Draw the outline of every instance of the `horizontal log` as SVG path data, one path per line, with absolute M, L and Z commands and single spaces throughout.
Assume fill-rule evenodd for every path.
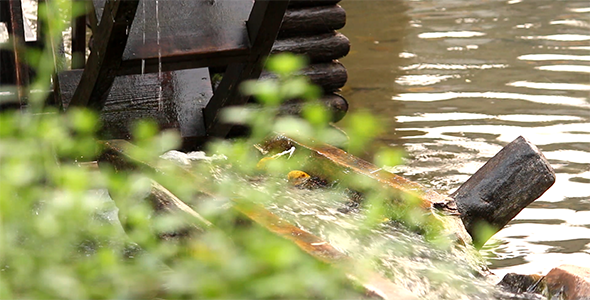
M 481 246 L 494 234 L 502 228 L 523 209 L 543 194 L 555 181 L 555 173 L 547 160 L 537 147 L 521 136 L 506 146 L 492 158 L 450 196 L 455 200 L 463 222 L 467 230 L 473 238 L 475 246 Z
M 282 38 L 290 36 L 307 36 L 315 34 L 328 33 L 345 26 L 346 20 L 346 12 L 340 5 L 333 5 L 331 6 L 305 7 L 288 9 L 283 18 L 279 33 L 279 38 Z
M 323 96 L 319 101 L 331 114 L 332 118 L 331 119 L 332 122 L 337 122 L 343 118 L 346 113 L 348 109 L 348 102 L 341 95 L 332 93 Z M 286 115 L 301 115 L 305 102 L 301 100 L 297 99 L 285 101 L 280 107 L 279 114 Z
M 271 53 L 274 54 L 285 52 L 306 55 L 312 63 L 319 62 L 327 62 L 346 56 L 350 49 L 350 42 L 348 38 L 340 33 L 333 32 L 329 33 L 305 37 L 296 37 L 281 39 L 277 39 L 273 45 Z
M 348 78 L 347 70 L 341 63 L 334 61 L 335 62 L 313 64 L 301 70 L 298 74 L 307 76 L 313 84 L 320 86 L 324 91 L 326 93 L 337 91 L 344 86 Z M 275 78 L 273 74 L 263 71 L 260 78 L 262 79 Z
M 342 0 L 290 0 L 289 5 L 289 7 L 304 7 L 319 6 L 332 5 L 340 2 Z

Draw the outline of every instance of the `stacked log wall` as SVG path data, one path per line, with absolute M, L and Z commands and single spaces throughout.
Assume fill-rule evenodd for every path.
M 344 116 L 348 109 L 348 102 L 338 93 L 345 84 L 348 78 L 346 68 L 337 60 L 347 55 L 350 49 L 350 43 L 348 38 L 337 31 L 346 25 L 346 14 L 343 8 L 338 4 L 341 0 L 291 0 L 287 11 L 284 16 L 280 31 L 271 51 L 272 54 L 287 52 L 304 55 L 308 58 L 310 65 L 301 72 L 309 77 L 311 82 L 321 87 L 324 95 L 321 100 L 333 114 L 333 121 L 338 121 Z M 300 104 L 296 99 L 292 99 L 285 104 L 291 107 L 286 111 L 299 111 L 301 108 L 292 108 Z M 262 78 L 267 78 L 273 75 L 263 71 Z

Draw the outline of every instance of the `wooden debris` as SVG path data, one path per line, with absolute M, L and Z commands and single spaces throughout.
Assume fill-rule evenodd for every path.
M 537 147 L 521 136 L 502 149 L 450 196 L 455 199 L 465 227 L 474 239 L 475 246 L 481 246 L 494 234 L 502 228 L 523 209 L 543 194 L 555 181 L 555 173 L 547 160 Z

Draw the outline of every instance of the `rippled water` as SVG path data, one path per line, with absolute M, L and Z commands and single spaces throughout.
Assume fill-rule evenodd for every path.
M 505 145 L 520 135 L 529 139 L 541 149 L 556 171 L 557 179 L 553 187 L 516 217 L 507 227 L 497 234 L 485 253 L 490 256 L 491 268 L 500 276 L 508 272 L 529 273 L 544 273 L 563 262 L 590 267 L 590 6 L 586 1 L 513 0 L 464 1 L 442 0 L 417 1 L 413 0 L 365 1 L 345 0 L 341 3 L 348 13 L 347 26 L 341 31 L 351 39 L 352 48 L 350 54 L 342 60 L 349 72 L 349 81 L 343 91 L 353 110 L 367 109 L 381 115 L 386 133 L 380 142 L 405 149 L 408 155 L 405 165 L 397 168 L 398 173 L 447 194 L 456 188 Z

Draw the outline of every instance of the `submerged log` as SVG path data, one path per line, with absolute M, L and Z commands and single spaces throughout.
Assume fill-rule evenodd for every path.
M 454 198 L 466 229 L 474 239 L 475 246 L 481 246 L 494 234 L 502 228 L 523 209 L 543 194 L 555 181 L 555 173 L 547 160 L 537 147 L 521 136 L 502 149 L 450 196 Z
M 279 33 L 279 37 L 296 36 L 294 35 L 307 36 L 315 34 L 332 32 L 334 30 L 344 27 L 346 20 L 346 14 L 343 8 L 338 5 L 334 5 L 330 6 L 325 6 L 298 8 L 292 8 L 287 10 L 284 16 Z
M 301 70 L 298 74 L 303 75 L 308 77 L 312 83 L 321 87 L 325 93 L 335 92 L 345 85 L 348 75 L 345 67 L 341 63 L 334 61 L 335 62 L 313 64 Z M 260 78 L 262 79 L 275 78 L 276 75 L 267 72 L 263 72 Z
M 276 40 L 272 48 L 271 54 L 275 54 L 285 52 L 289 52 L 297 54 L 302 54 L 307 56 L 311 62 L 326 62 L 346 56 L 350 49 L 350 43 L 347 37 L 340 33 L 334 32 L 330 33 L 304 37 L 296 37 Z

